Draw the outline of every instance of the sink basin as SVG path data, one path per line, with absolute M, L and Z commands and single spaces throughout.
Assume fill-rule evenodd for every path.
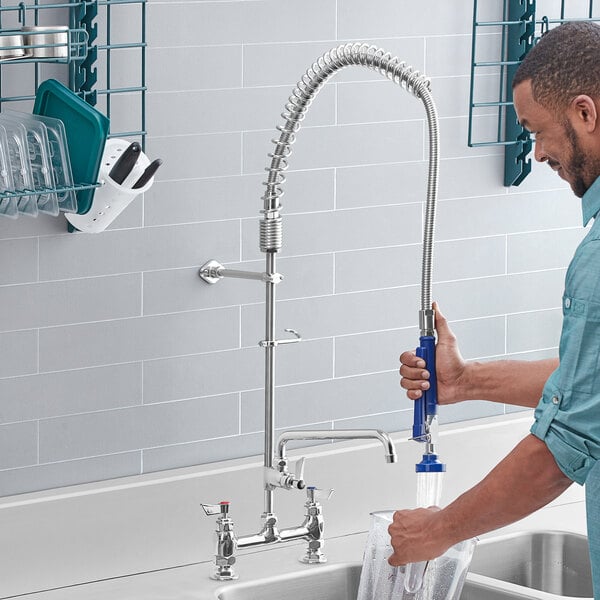
M 557 531 L 534 531 L 518 533 L 480 541 L 475 550 L 469 571 L 481 575 L 558 596 L 573 598 L 593 598 L 591 571 L 587 538 L 582 535 Z
M 480 541 L 475 550 L 469 571 L 460 600 L 567 600 L 582 598 L 593 600 L 592 583 L 587 538 L 578 534 L 554 531 L 535 531 L 517 533 Z M 330 565 L 315 565 L 298 571 L 251 582 L 237 582 L 227 584 L 216 591 L 216 600 L 356 600 L 360 579 L 361 563 L 353 562 Z
M 316 565 L 303 571 L 277 576 L 264 580 L 246 583 L 236 583 L 223 588 L 217 595 L 218 600 L 280 600 L 284 598 L 288 600 L 356 600 L 357 593 L 360 580 L 361 563 L 344 563 L 330 566 Z
M 328 566 L 316 566 L 300 572 L 277 576 L 264 580 L 246 583 L 234 583 L 220 589 L 217 593 L 217 600 L 356 600 L 360 578 L 361 563 L 346 563 Z M 536 596 L 526 590 L 522 592 L 506 590 L 479 582 L 473 582 L 466 580 L 460 600 L 535 600 Z
M 478 582 L 474 582 L 467 579 L 461 593 L 460 600 L 535 600 L 540 598 L 535 593 L 530 590 L 517 591 L 504 589 L 501 585 L 498 587 Z

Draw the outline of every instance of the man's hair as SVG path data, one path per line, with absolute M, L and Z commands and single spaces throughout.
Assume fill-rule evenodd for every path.
M 577 95 L 584 94 L 594 98 L 600 98 L 600 26 L 589 22 L 567 22 L 547 32 L 527 54 L 517 70 L 512 83 L 513 88 L 521 82 L 531 80 L 533 96 L 534 100 L 549 110 L 557 111 L 564 110 Z

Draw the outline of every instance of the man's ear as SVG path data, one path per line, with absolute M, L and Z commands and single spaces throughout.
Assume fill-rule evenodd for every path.
M 573 116 L 579 124 L 585 128 L 589 132 L 593 132 L 600 123 L 598 121 L 598 111 L 595 102 L 590 96 L 581 94 L 574 98 L 571 103 L 570 108 Z

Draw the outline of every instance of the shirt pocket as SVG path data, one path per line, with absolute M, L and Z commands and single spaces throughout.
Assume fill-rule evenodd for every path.
M 591 393 L 595 390 L 600 390 L 600 383 L 598 374 L 598 360 L 600 349 L 600 305 L 594 302 L 584 301 L 565 294 L 563 298 L 563 326 L 559 348 L 561 377 L 559 384 L 562 390 L 575 390 L 586 393 Z

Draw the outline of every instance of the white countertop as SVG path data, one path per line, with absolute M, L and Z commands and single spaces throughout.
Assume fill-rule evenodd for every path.
M 31 600 L 214 600 L 219 589 L 297 571 L 323 568 L 319 565 L 306 566 L 298 562 L 305 542 L 291 542 L 261 549 L 248 549 L 239 553 L 236 569 L 241 579 L 234 583 L 219 583 L 209 579 L 213 567 L 215 517 L 204 517 L 199 503 L 232 500 L 230 513 L 239 536 L 260 530 L 264 496 L 262 457 L 244 459 L 0 499 L 0 600 L 24 595 Z M 399 461 L 395 464 L 386 464 L 380 442 L 348 442 L 300 450 L 307 458 L 307 482 L 321 488 L 335 488 L 335 494 L 324 506 L 327 565 L 361 562 L 371 511 L 414 507 L 414 463 L 420 449 L 401 434 L 393 434 Z M 441 427 L 440 440 L 448 467 L 441 501 L 446 504 L 478 482 L 527 434 L 532 417 L 520 414 Z M 509 528 L 498 531 L 495 535 L 526 529 L 586 533 L 583 488 L 574 484 L 548 507 Z M 303 493 L 278 491 L 276 495 L 276 511 L 283 527 L 296 525 L 304 520 Z
M 214 570 L 214 565 L 208 562 L 81 585 L 28 595 L 28 600 L 122 600 L 215 600 L 219 590 L 229 586 L 268 578 L 274 575 L 321 568 L 321 565 L 303 565 L 297 559 L 303 552 L 303 542 L 293 542 L 258 551 L 240 552 L 236 568 L 241 578 L 236 582 L 217 582 L 208 578 Z M 559 530 L 585 534 L 586 530 L 584 501 L 578 500 L 570 503 L 549 506 L 511 526 L 485 536 L 490 537 L 510 532 L 528 530 Z M 328 559 L 328 565 L 351 562 L 360 562 L 366 538 L 365 532 L 328 540 L 325 548 Z

